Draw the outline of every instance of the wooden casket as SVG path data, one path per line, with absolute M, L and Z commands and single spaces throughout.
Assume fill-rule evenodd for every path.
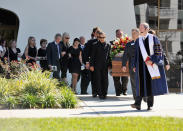
M 129 76 L 129 66 L 127 61 L 127 64 L 126 66 L 127 68 L 126 72 L 123 72 L 122 69 L 122 62 L 121 58 L 116 58 L 118 59 L 113 59 L 112 62 L 112 76 Z

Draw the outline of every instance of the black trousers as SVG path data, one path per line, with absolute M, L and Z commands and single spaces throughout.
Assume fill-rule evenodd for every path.
M 60 70 L 61 72 L 60 66 L 60 62 L 57 62 L 56 67 L 57 65 L 57 71 L 54 71 L 53 74 L 53 78 L 60 80 Z
M 69 60 L 65 58 L 61 61 L 61 65 L 60 63 L 61 67 L 61 78 L 66 78 L 67 77 L 67 73 Z
M 130 69 L 129 71 L 130 75 L 130 79 L 132 91 L 134 100 L 135 100 L 136 96 L 136 88 L 135 83 L 136 85 L 135 80 L 135 72 L 132 70 L 134 69 Z
M 154 101 L 154 96 L 148 96 L 147 99 L 147 106 L 149 107 L 153 107 Z M 144 97 L 140 96 L 137 96 L 135 100 L 135 105 L 140 106 L 141 106 L 142 98 Z
M 90 70 L 91 78 L 91 85 L 92 91 L 92 95 L 98 95 L 98 90 L 96 85 L 96 81 L 95 83 L 96 80 L 95 77 L 95 73 L 91 71 Z
M 57 67 L 57 71 L 54 71 L 53 74 L 53 78 L 60 80 L 60 71 Z
M 96 67 L 94 73 L 95 79 L 96 85 L 95 85 L 97 89 L 98 95 L 101 96 L 106 96 L 107 95 L 108 87 L 108 69 L 106 68 L 102 69 L 98 69 Z
M 114 83 L 116 94 L 121 94 L 123 92 L 127 91 L 128 77 L 113 77 Z
M 91 79 L 91 74 L 89 70 L 85 69 L 81 71 L 81 86 L 80 84 L 81 88 L 81 94 L 86 94 L 87 92 L 88 87 Z
M 67 71 L 68 67 L 66 66 L 61 66 L 61 78 L 66 78 L 67 76 Z

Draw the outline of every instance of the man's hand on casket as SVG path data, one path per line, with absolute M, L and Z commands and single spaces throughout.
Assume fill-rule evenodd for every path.
M 136 72 L 136 68 L 133 68 L 133 71 Z
M 86 69 L 89 69 L 90 67 L 90 66 L 89 62 L 86 62 Z
M 90 68 L 90 71 L 94 72 L 92 71 L 94 71 L 94 67 L 92 65 Z
M 126 72 L 127 69 L 126 66 L 123 66 L 122 69 L 123 72 Z
M 109 65 L 108 70 L 112 70 L 112 67 L 110 66 Z

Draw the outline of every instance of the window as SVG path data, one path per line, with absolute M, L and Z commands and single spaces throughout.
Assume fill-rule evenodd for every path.
M 160 19 L 160 29 L 169 29 L 169 23 L 170 19 Z
M 156 18 L 154 19 L 149 19 L 149 24 L 150 28 L 155 29 L 159 28 L 158 27 L 158 22 Z
M 160 0 L 160 7 L 166 7 L 170 8 L 170 0 Z
M 178 8 L 179 10 L 183 10 L 183 0 L 178 0 Z
M 181 42 L 181 50 L 183 50 L 183 42 Z
M 177 23 L 178 25 L 178 29 L 183 29 L 183 20 L 182 19 L 178 19 Z

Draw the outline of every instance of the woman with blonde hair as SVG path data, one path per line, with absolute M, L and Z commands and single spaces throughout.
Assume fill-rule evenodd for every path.
M 28 38 L 28 43 L 25 49 L 25 50 L 24 54 L 26 59 L 28 59 L 27 63 L 33 64 L 36 63 L 37 51 L 36 42 L 35 37 L 31 36 Z
M 69 61 L 68 50 L 70 46 L 69 41 L 70 37 L 69 33 L 65 32 L 64 34 L 63 32 L 63 35 L 61 43 L 62 51 L 61 56 L 62 54 L 61 67 L 61 79 L 65 82 L 67 83 L 66 77 L 67 79 L 67 73 L 68 65 Z

